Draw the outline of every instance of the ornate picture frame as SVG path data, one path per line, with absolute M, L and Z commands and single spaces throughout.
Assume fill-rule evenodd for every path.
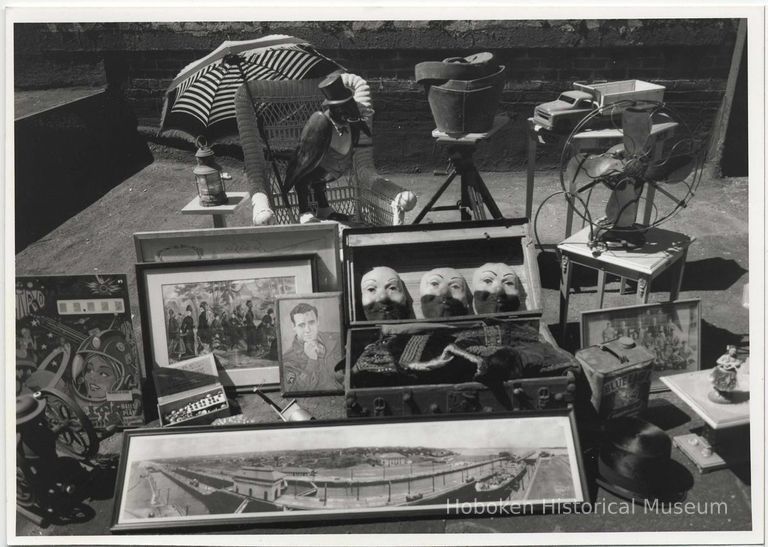
M 286 257 L 267 257 L 226 260 L 162 263 L 139 263 L 136 268 L 145 354 L 149 377 L 152 367 L 160 367 L 207 352 L 215 354 L 222 384 L 242 389 L 257 385 L 274 388 L 280 383 L 274 323 L 274 302 L 277 295 L 311 291 L 316 287 L 315 268 L 316 255 L 298 255 Z
M 701 366 L 701 300 L 691 299 L 585 311 L 581 313 L 581 347 L 583 348 L 623 336 L 630 336 L 650 351 L 656 354 L 651 375 L 651 392 L 666 391 L 667 387 L 659 378 L 663 376 L 699 370 Z
M 138 232 L 133 235 L 137 263 L 166 262 L 187 262 L 197 260 L 214 260 L 270 256 L 275 257 L 286 257 L 310 254 L 317 254 L 316 268 L 317 291 L 336 291 L 341 289 L 341 274 L 338 226 L 334 223 L 310 223 L 312 224 L 294 225 L 236 227 L 145 232 Z

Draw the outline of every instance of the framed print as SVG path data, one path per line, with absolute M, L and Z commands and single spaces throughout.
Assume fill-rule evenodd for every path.
M 127 276 L 123 274 L 90 275 L 17 277 L 15 286 L 16 330 L 16 394 L 36 392 L 42 388 L 52 388 L 69 395 L 78 405 L 97 430 L 144 425 L 144 417 L 141 387 L 140 361 L 131 317 Z
M 146 232 L 134 233 L 134 240 L 137 262 L 178 262 L 270 256 L 275 257 L 287 257 L 305 254 L 317 254 L 316 275 L 319 291 L 340 291 L 339 237 L 337 224 L 327 223 L 312 223 L 302 225 L 262 226 Z
M 303 255 L 278 259 L 270 257 L 230 260 L 137 264 L 137 282 L 141 302 L 142 322 L 147 363 L 161 367 L 205 353 L 212 353 L 219 369 L 222 383 L 240 388 L 256 385 L 277 385 L 279 381 L 278 358 L 274 307 L 278 296 L 310 292 L 314 289 L 314 255 Z
M 335 373 L 336 366 L 343 361 L 345 356 L 343 340 L 342 296 L 340 292 L 278 297 L 277 301 L 278 353 L 280 357 L 280 381 L 283 395 L 314 395 L 343 393 L 343 367 L 339 375 Z
M 501 414 L 478 417 L 438 415 L 383 422 L 376 420 L 278 423 L 224 428 L 142 429 L 125 434 L 116 487 L 112 532 L 152 529 L 320 519 L 431 514 L 460 515 L 459 507 L 512 506 L 532 512 L 544 506 L 585 502 L 588 495 L 572 409 L 543 413 Z
M 657 303 L 581 312 L 581 348 L 596 345 L 624 336 L 629 336 L 645 347 L 655 355 L 651 379 L 651 392 L 663 391 L 668 388 L 659 380 L 661 376 L 700 370 L 701 334 L 701 306 L 699 299 Z

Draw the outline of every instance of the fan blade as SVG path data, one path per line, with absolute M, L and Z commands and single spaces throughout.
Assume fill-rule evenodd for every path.
M 622 161 L 613 156 L 611 152 L 615 149 L 621 149 L 623 145 L 617 145 L 604 154 L 598 156 L 594 156 L 589 154 L 578 154 L 572 157 L 567 164 L 564 176 L 564 180 L 568 188 L 570 193 L 580 193 L 591 188 L 602 181 L 604 177 L 621 173 L 623 169 L 623 165 Z
M 646 172 L 646 180 L 650 182 L 677 183 L 684 181 L 692 172 L 697 162 L 694 154 L 671 155 L 658 163 L 650 165 Z
M 642 107 L 632 106 L 626 108 L 622 114 L 622 126 L 624 137 L 624 148 L 628 156 L 637 156 L 643 154 L 647 146 L 652 126 L 652 110 L 647 107 Z

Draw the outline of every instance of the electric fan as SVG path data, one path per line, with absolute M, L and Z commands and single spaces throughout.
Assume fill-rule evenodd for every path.
M 589 246 L 598 252 L 608 248 L 634 248 L 644 245 L 644 232 L 667 220 L 684 208 L 694 195 L 701 177 L 702 157 L 697 152 L 692 134 L 679 115 L 663 103 L 639 101 L 623 101 L 596 109 L 578 123 L 564 145 L 560 166 L 560 183 L 571 208 L 590 228 Z M 636 222 L 641 200 L 653 204 L 656 192 L 661 195 L 652 209 L 647 209 L 643 223 Z

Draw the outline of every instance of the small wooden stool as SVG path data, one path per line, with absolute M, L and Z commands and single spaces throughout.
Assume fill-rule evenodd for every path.
M 606 274 L 612 275 L 637 281 L 637 303 L 647 303 L 650 291 L 651 282 L 663 272 L 674 265 L 678 268 L 677 278 L 670 293 L 670 302 L 677 299 L 682 281 L 688 247 L 695 240 L 683 234 L 657 228 L 652 228 L 645 232 L 645 244 L 641 247 L 633 249 L 610 249 L 597 254 L 589 247 L 590 227 L 588 226 L 566 239 L 558 245 L 561 261 L 560 306 L 560 327 L 563 340 L 566 334 L 569 299 L 572 275 L 572 263 L 592 268 L 598 270 L 598 309 L 603 307 Z
M 214 228 L 226 227 L 227 225 L 225 216 L 232 214 L 244 202 L 250 197 L 249 192 L 226 192 L 228 203 L 223 205 L 207 207 L 203 207 L 200 203 L 200 198 L 198 195 L 181 210 L 182 214 L 201 215 L 209 214 L 213 216 L 213 222 Z

